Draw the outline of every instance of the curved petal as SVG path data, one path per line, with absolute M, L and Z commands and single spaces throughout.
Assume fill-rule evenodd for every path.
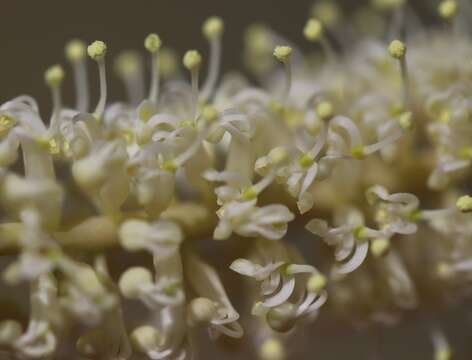
M 363 262 L 368 254 L 369 244 L 368 242 L 364 242 L 357 245 L 356 249 L 353 255 L 348 262 L 339 265 L 337 264 L 335 268 L 336 272 L 342 274 L 347 274 L 357 269 Z

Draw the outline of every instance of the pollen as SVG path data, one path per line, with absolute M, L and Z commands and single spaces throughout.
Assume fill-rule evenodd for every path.
M 241 198 L 243 201 L 248 201 L 257 198 L 258 194 L 252 186 L 250 186 L 246 188 L 242 191 Z
M 357 147 L 356 147 L 351 150 L 351 154 L 354 159 L 361 160 L 365 159 L 365 151 L 363 146 L 359 146 Z
M 147 50 L 151 53 L 155 53 L 158 52 L 161 47 L 162 43 L 160 38 L 157 34 L 153 33 L 151 33 L 145 38 L 144 45 Z
M 203 108 L 202 115 L 203 119 L 209 123 L 211 123 L 217 120 L 219 116 L 220 115 L 218 110 L 215 107 L 211 106 L 206 106 Z
M 313 42 L 318 41 L 322 38 L 324 32 L 323 25 L 320 20 L 314 19 L 309 19 L 306 24 L 303 32 L 306 39 Z
M 313 165 L 314 161 L 308 154 L 304 154 L 299 160 L 299 164 L 304 168 L 307 168 Z
M 290 61 L 292 54 L 292 48 L 289 46 L 276 46 L 273 52 L 273 54 L 280 62 L 285 63 Z
M 219 17 L 214 16 L 209 18 L 204 22 L 202 29 L 202 31 L 205 37 L 210 40 L 213 39 L 220 37 L 223 33 L 224 29 L 224 25 L 223 20 Z
M 86 56 L 86 44 L 81 40 L 75 39 L 68 42 L 65 48 L 65 54 L 67 58 L 70 62 L 75 62 L 83 60 Z
M 190 50 L 185 53 L 185 54 L 183 58 L 183 63 L 186 68 L 191 71 L 198 70 L 201 65 L 202 61 L 202 58 L 200 54 L 197 50 Z
M 327 280 L 325 276 L 321 274 L 314 274 L 308 279 L 306 287 L 309 292 L 318 293 L 325 288 L 327 284 Z
M 464 195 L 457 200 L 456 205 L 457 209 L 462 212 L 466 213 L 468 212 L 472 212 L 472 197 L 468 195 Z
M 87 48 L 87 52 L 90 58 L 97 61 L 101 60 L 105 57 L 107 50 L 107 46 L 103 41 L 99 41 L 97 40 L 90 44 Z
M 394 59 L 398 59 L 398 60 L 402 59 L 406 56 L 407 48 L 405 44 L 401 41 L 399 40 L 395 40 L 390 43 L 390 44 L 388 48 L 389 53 Z
M 55 65 L 46 70 L 45 75 L 45 81 L 48 85 L 52 87 L 56 87 L 60 85 L 62 82 L 65 76 L 63 68 L 59 65 Z
M 332 118 L 334 114 L 334 107 L 332 103 L 328 101 L 321 101 L 316 107 L 316 112 L 320 119 L 324 121 Z
M 447 20 L 454 18 L 457 14 L 459 10 L 459 8 L 458 4 L 456 0 L 443 0 L 439 5 L 438 11 L 441 17 Z

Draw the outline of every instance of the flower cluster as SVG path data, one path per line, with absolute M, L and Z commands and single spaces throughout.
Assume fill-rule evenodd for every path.
M 443 32 L 421 31 L 406 1 L 378 0 L 355 16 L 359 21 L 347 26 L 335 1 L 318 1 L 302 32 L 315 51 L 309 55 L 262 24 L 248 28 L 244 59 L 260 85 L 252 85 L 242 74 L 220 74 L 224 26 L 222 19 L 213 16 L 203 23 L 202 33 L 209 43 L 208 71 L 201 85 L 200 72 L 206 60 L 196 49 L 184 53 L 181 72 L 175 53 L 154 33 L 143 40 L 151 68 L 148 94 L 144 90 L 144 68 L 139 54 L 127 51 L 117 57 L 114 68 L 127 89 L 128 99 L 111 104 L 107 97 L 107 43 L 96 41 L 87 46 L 78 39 L 68 43 L 64 52 L 71 66 L 76 90 L 76 105 L 63 104 L 60 90 L 66 74 L 59 64 L 44 72 L 53 102 L 51 118 L 42 120 L 36 100 L 24 94 L 0 105 L 0 204 L 2 208 L 0 250 L 15 255 L 2 270 L 3 281 L 10 286 L 29 285 L 30 311 L 26 330 L 18 319 L 0 320 L 0 352 L 20 359 L 50 359 L 75 343 L 76 350 L 87 359 L 131 359 L 136 353 L 151 359 L 192 359 L 199 346 L 195 344 L 200 330 L 206 329 L 211 339 L 229 337 L 239 344 L 247 327 L 254 327 L 253 343 L 261 360 L 282 360 L 291 356 L 288 344 L 299 326 L 316 320 L 320 312 L 343 317 L 356 326 L 377 323 L 393 325 L 426 302 L 445 303 L 462 299 L 469 292 L 472 279 L 471 224 L 472 198 L 461 192 L 470 181 L 472 160 L 472 43 L 463 31 L 468 14 L 466 1 L 443 0 L 437 14 L 447 26 Z M 437 360 L 451 359 L 452 350 L 439 324 L 431 327 L 431 345 Z M 100 96 L 94 109 L 90 107 L 87 56 L 98 65 Z M 204 249 L 216 247 L 233 255 L 224 267 Z M 134 256 L 151 261 L 116 271 L 115 263 Z M 222 278 L 246 280 L 240 297 Z M 373 24 L 389 27 L 387 39 Z M 314 245 L 319 263 L 315 264 L 309 251 Z

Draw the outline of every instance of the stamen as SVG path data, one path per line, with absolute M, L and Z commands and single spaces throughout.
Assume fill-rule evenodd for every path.
M 327 121 L 331 119 L 334 115 L 334 108 L 333 104 L 329 101 L 323 101 L 316 105 L 316 113 L 319 118 L 323 121 Z
M 76 109 L 80 112 L 87 112 L 89 107 L 89 98 L 88 83 L 85 59 L 86 57 L 86 46 L 84 42 L 80 40 L 71 40 L 66 46 L 65 50 L 66 56 L 72 66 L 74 74 L 75 89 L 76 95 Z
M 459 6 L 456 0 L 444 0 L 439 4 L 438 9 L 439 15 L 444 19 L 450 22 L 454 21 L 453 20 L 457 15 L 459 10 Z
M 142 66 L 142 60 L 139 54 L 133 51 L 123 51 L 116 59 L 114 65 L 115 71 L 124 83 L 128 97 L 130 103 L 137 106 L 144 96 L 144 86 Z
M 409 109 L 411 104 L 410 105 L 409 85 L 408 68 L 406 59 L 407 47 L 402 41 L 398 40 L 393 40 L 390 44 L 388 48 L 389 53 L 391 57 L 399 61 L 401 73 L 402 83 L 402 101 L 403 109 Z
M 152 75 L 149 95 L 148 99 L 156 104 L 157 104 L 158 100 L 159 90 L 160 77 L 159 66 L 159 50 L 162 44 L 161 40 L 157 34 L 149 34 L 146 38 L 144 44 L 145 48 L 151 53 L 151 67 Z
M 209 72 L 206 80 L 203 86 L 201 94 L 203 100 L 205 101 L 211 97 L 215 89 L 219 74 L 221 65 L 221 39 L 224 29 L 223 21 L 218 17 L 211 17 L 204 22 L 203 29 L 203 33 L 210 43 L 210 53 Z
M 288 46 L 277 46 L 274 50 L 273 54 L 279 61 L 283 63 L 285 70 L 286 77 L 285 82 L 285 86 L 281 98 L 282 101 L 286 106 L 288 101 L 291 88 L 292 78 L 291 60 L 292 52 L 292 48 Z
M 326 38 L 325 34 L 325 30 L 323 24 L 317 19 L 309 19 L 306 24 L 303 31 L 305 38 L 309 41 L 314 43 L 319 42 L 328 61 L 332 61 L 336 58 L 334 49 L 332 47 L 330 41 Z
M 190 50 L 185 53 L 183 60 L 183 64 L 191 73 L 192 100 L 192 115 L 195 119 L 197 114 L 197 109 L 199 94 L 198 83 L 199 73 L 200 65 L 201 67 L 202 58 L 198 51 L 194 50 Z
M 87 50 L 88 56 L 98 63 L 99 70 L 100 84 L 100 96 L 99 101 L 94 112 L 95 117 L 100 120 L 103 116 L 106 104 L 107 98 L 106 68 L 104 59 L 107 51 L 107 47 L 105 43 L 101 41 L 95 41 L 90 45 L 88 46 Z
M 159 57 L 160 61 L 159 67 L 161 76 L 166 79 L 173 77 L 177 73 L 178 69 L 178 59 L 176 54 L 173 50 L 169 48 L 163 47 L 160 51 Z
M 64 78 L 64 71 L 60 65 L 54 65 L 48 69 L 45 73 L 45 80 L 47 84 L 51 90 L 53 101 L 53 111 L 52 116 L 50 122 L 50 129 L 51 133 L 50 136 L 53 136 L 57 134 L 59 130 L 60 113 L 62 109 L 61 92 L 60 87 Z

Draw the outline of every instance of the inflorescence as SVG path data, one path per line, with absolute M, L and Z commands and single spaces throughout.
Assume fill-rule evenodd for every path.
M 25 94 L 0 105 L 0 195 L 3 218 L 0 228 L 1 251 L 16 255 L 1 274 L 7 285 L 29 285 L 30 309 L 26 330 L 17 318 L 0 321 L 0 352 L 24 359 L 50 359 L 72 343 L 81 355 L 90 359 L 130 359 L 135 352 L 153 359 L 190 359 L 196 347 L 195 332 L 206 328 L 212 340 L 222 336 L 238 339 L 251 332 L 258 359 L 283 360 L 290 356 L 290 335 L 322 313 L 334 313 L 355 324 L 397 324 L 405 313 L 419 308 L 424 302 L 446 303 L 468 292 L 472 275 L 471 225 L 472 197 L 463 192 L 470 181 L 472 158 L 472 41 L 464 35 L 459 1 L 443 0 L 437 9 L 438 18 L 446 24 L 443 31 L 410 30 L 408 25 L 416 20 L 406 1 L 378 0 L 359 13 L 361 28 L 350 23 L 351 35 L 346 36 L 346 20 L 334 1 L 318 1 L 308 21 L 300 29 L 314 51 L 309 55 L 261 24 L 248 28 L 244 59 L 261 86 L 252 85 L 243 75 L 220 73 L 225 23 L 215 16 L 203 23 L 202 33 L 209 43 L 209 57 L 196 50 L 186 51 L 180 67 L 174 51 L 155 33 L 144 39 L 150 67 L 149 91 L 144 90 L 144 66 L 140 54 L 129 50 L 116 58 L 114 69 L 125 86 L 129 99 L 111 104 L 107 96 L 107 43 L 97 40 L 88 46 L 80 40 L 70 40 L 64 51 L 72 69 L 76 92 L 75 106 L 64 105 L 60 89 L 67 76 L 59 64 L 47 69 L 44 78 L 53 99 L 51 119 L 41 119 L 36 100 Z M 217 260 L 213 266 L 199 243 L 224 240 L 232 259 L 226 265 L 247 289 L 238 296 L 225 290 Z M 113 248 L 151 258 L 153 265 L 130 266 L 116 276 L 109 268 Z M 453 352 L 439 324 L 432 325 L 430 337 L 435 359 L 450 359 Z M 87 55 L 98 67 L 99 98 L 92 108 L 87 73 Z M 295 229 L 306 228 L 302 241 L 316 244 L 318 264 L 293 241 Z M 128 323 L 130 301 L 148 314 L 139 322 Z M 365 26 L 382 24 L 388 35 Z M 207 65 L 207 77 L 201 80 L 200 71 Z

